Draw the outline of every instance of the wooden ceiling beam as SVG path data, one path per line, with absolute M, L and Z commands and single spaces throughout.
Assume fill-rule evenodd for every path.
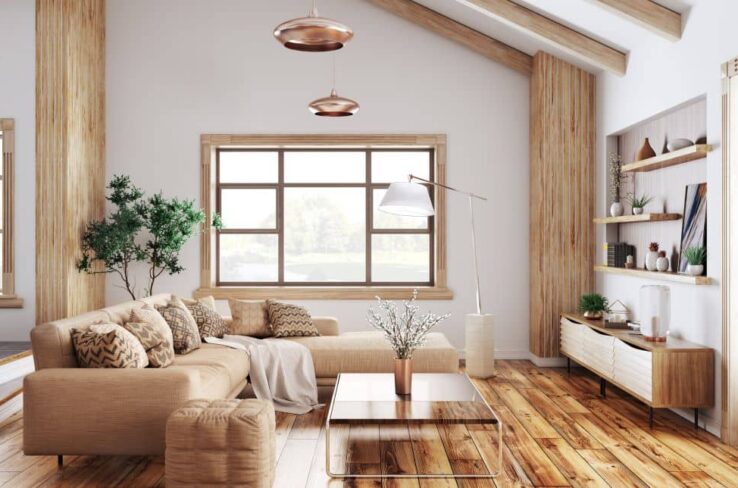
M 589 0 L 629 19 L 654 32 L 672 41 L 677 41 L 681 39 L 682 31 L 682 17 L 680 13 L 673 11 L 650 0 Z
M 529 76 L 532 70 L 532 57 L 527 54 L 451 19 L 435 11 L 410 0 L 368 0 L 369 2 L 446 38 L 465 46 L 486 57 L 509 67 L 519 72 Z
M 586 62 L 619 75 L 626 74 L 627 59 L 626 54 L 534 11 L 508 0 L 455 0 L 460 3 L 475 9 L 487 16 L 563 50 L 576 57 Z

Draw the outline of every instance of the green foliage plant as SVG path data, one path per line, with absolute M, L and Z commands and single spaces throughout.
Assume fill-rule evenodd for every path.
M 582 312 L 589 312 L 593 313 L 602 312 L 607 312 L 609 309 L 608 299 L 601 295 L 596 293 L 582 295 L 580 299 L 579 310 Z
M 636 195 L 631 193 L 626 197 L 628 202 L 632 208 L 643 208 L 649 203 L 653 200 L 653 198 L 644 194 L 638 198 Z
M 148 264 L 148 280 L 144 291 L 147 296 L 153 295 L 156 280 L 165 272 L 171 275 L 181 273 L 184 269 L 179 260 L 179 255 L 185 243 L 194 235 L 205 220 L 205 213 L 195 206 L 193 200 L 168 199 L 163 197 L 161 192 L 145 199 L 143 191 L 132 183 L 130 177 L 123 175 L 113 177 L 107 187 L 109 194 L 106 198 L 114 207 L 109 216 L 89 223 L 82 237 L 82 256 L 77 263 L 78 271 L 92 274 L 115 273 L 121 278 L 122 286 L 132 298 L 136 299 L 136 286 L 131 275 L 131 266 L 138 261 Z M 211 224 L 218 229 L 222 226 L 220 216 L 215 214 Z
M 686 259 L 689 265 L 699 265 L 703 264 L 706 258 L 706 251 L 705 247 L 700 245 L 686 247 L 684 254 Z

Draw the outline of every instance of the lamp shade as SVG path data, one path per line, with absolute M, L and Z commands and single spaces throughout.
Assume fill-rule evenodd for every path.
M 430 199 L 428 188 L 421 184 L 410 182 L 397 182 L 391 184 L 379 206 L 379 210 L 388 213 L 397 215 L 417 217 L 426 217 L 433 216 L 435 212 Z

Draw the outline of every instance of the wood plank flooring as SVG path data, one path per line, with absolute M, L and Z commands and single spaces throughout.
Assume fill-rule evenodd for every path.
M 577 367 L 568 375 L 563 369 L 537 368 L 527 361 L 498 361 L 498 377 L 487 381 L 475 380 L 476 385 L 504 422 L 503 474 L 495 480 L 414 479 L 391 480 L 369 479 L 331 480 L 325 473 L 325 408 L 303 416 L 277 414 L 278 458 L 275 488 L 324 487 L 407 487 L 422 488 L 455 487 L 568 486 L 579 487 L 664 487 L 679 486 L 738 487 L 738 449 L 726 445 L 704 430 L 695 431 L 691 423 L 668 411 L 657 411 L 653 430 L 649 428 L 646 408 L 624 393 L 611 388 L 606 399 L 599 398 L 599 380 Z M 333 468 L 360 474 L 399 473 L 414 474 L 428 469 L 450 473 L 484 473 L 496 467 L 498 449 L 496 432 L 482 426 L 355 426 L 333 429 Z M 23 420 L 20 413 L 0 423 L 0 487 L 164 487 L 163 458 L 74 456 L 65 457 L 65 468 L 58 471 L 55 457 L 27 457 L 21 453 Z

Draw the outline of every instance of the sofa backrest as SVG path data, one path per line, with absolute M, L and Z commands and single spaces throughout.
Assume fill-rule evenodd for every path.
M 168 303 L 171 298 L 171 294 L 159 294 L 139 300 L 124 302 L 120 304 L 68 318 L 58 320 L 36 326 L 31 332 L 32 348 L 36 371 L 47 368 L 73 368 L 78 366 L 71 339 L 70 330 L 74 328 L 85 328 L 96 323 L 107 322 L 122 324 L 129 319 L 131 310 L 142 307 L 146 304 L 161 305 Z

